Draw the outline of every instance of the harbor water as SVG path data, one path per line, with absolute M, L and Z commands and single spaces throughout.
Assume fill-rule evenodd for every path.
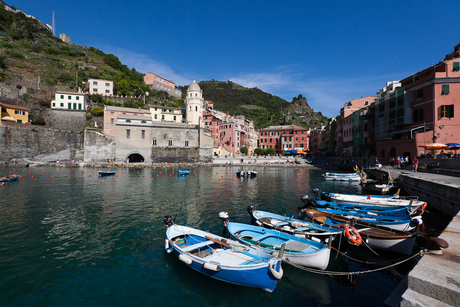
M 297 168 L 291 167 L 259 167 L 257 178 L 235 178 L 236 167 L 192 167 L 190 175 L 178 177 L 176 168 L 117 168 L 117 176 L 97 177 L 98 169 L 51 167 L 30 168 L 20 167 L 0 168 L 0 175 L 15 173 L 23 176 L 19 180 L 0 186 L 0 306 L 288 306 L 292 305 L 315 306 L 381 306 L 415 262 L 411 261 L 387 270 L 349 277 L 308 273 L 283 263 L 284 275 L 272 293 L 217 281 L 195 271 L 164 250 L 165 229 L 163 218 L 168 214 L 174 217 L 176 223 L 219 234 L 223 234 L 223 226 L 218 217 L 219 212 L 226 211 L 234 222 L 251 223 L 246 207 L 251 204 L 262 210 L 292 216 L 298 213 L 297 207 L 302 205 L 300 197 L 314 188 L 337 193 L 362 193 L 357 183 L 325 182 L 321 176 L 324 171 L 313 168 Z M 376 254 L 364 249 L 350 248 L 349 256 L 359 261 L 351 261 L 346 257 L 332 253 L 328 271 L 357 271 L 370 270 L 390 264 L 386 260 L 402 256 L 380 252 Z

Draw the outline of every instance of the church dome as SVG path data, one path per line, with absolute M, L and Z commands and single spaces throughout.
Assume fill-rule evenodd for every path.
M 199 86 L 195 81 L 194 79 L 193 81 L 190 85 L 188 89 L 188 91 L 201 91 L 200 87 Z

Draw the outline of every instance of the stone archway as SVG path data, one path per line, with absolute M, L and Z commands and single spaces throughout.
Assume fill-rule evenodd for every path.
M 134 154 L 130 154 L 128 157 L 130 163 L 136 163 L 141 162 L 141 163 L 145 161 L 144 157 L 141 155 L 137 153 L 132 153 Z

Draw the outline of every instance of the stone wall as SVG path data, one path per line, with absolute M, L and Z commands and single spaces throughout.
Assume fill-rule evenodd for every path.
M 45 119 L 46 125 L 52 128 L 67 130 L 75 132 L 79 132 L 83 130 L 85 126 L 87 121 L 86 116 L 86 111 L 61 110 L 56 110 L 48 109 L 42 114 Z
M 166 162 L 175 163 L 186 162 L 191 163 L 200 161 L 200 152 L 198 148 L 170 148 L 152 148 L 151 153 L 151 158 L 152 162 L 157 163 Z
M 0 125 L 0 161 L 9 161 L 14 158 L 20 159 L 24 158 L 31 159 L 39 155 L 56 153 L 67 149 L 71 150 L 70 159 L 74 159 L 76 150 L 82 148 L 82 134 L 74 132 L 60 130 L 37 126 Z
M 107 159 L 111 159 L 111 161 L 116 161 L 116 144 L 114 139 L 104 134 L 97 129 L 90 129 L 86 128 L 84 136 L 84 162 L 93 164 L 98 163 L 107 162 Z

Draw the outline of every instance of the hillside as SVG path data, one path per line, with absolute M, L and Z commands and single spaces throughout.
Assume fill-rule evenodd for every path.
M 205 99 L 213 101 L 215 109 L 235 115 L 244 115 L 245 117 L 254 121 L 256 127 L 261 128 L 271 125 L 288 124 L 293 124 L 310 128 L 316 127 L 327 123 L 327 118 L 313 111 L 308 104 L 306 99 L 301 95 L 294 97 L 291 103 L 277 96 L 265 92 L 257 88 L 246 88 L 230 81 L 226 82 L 225 81 L 203 81 L 199 83 Z M 183 92 L 188 88 L 184 87 Z

